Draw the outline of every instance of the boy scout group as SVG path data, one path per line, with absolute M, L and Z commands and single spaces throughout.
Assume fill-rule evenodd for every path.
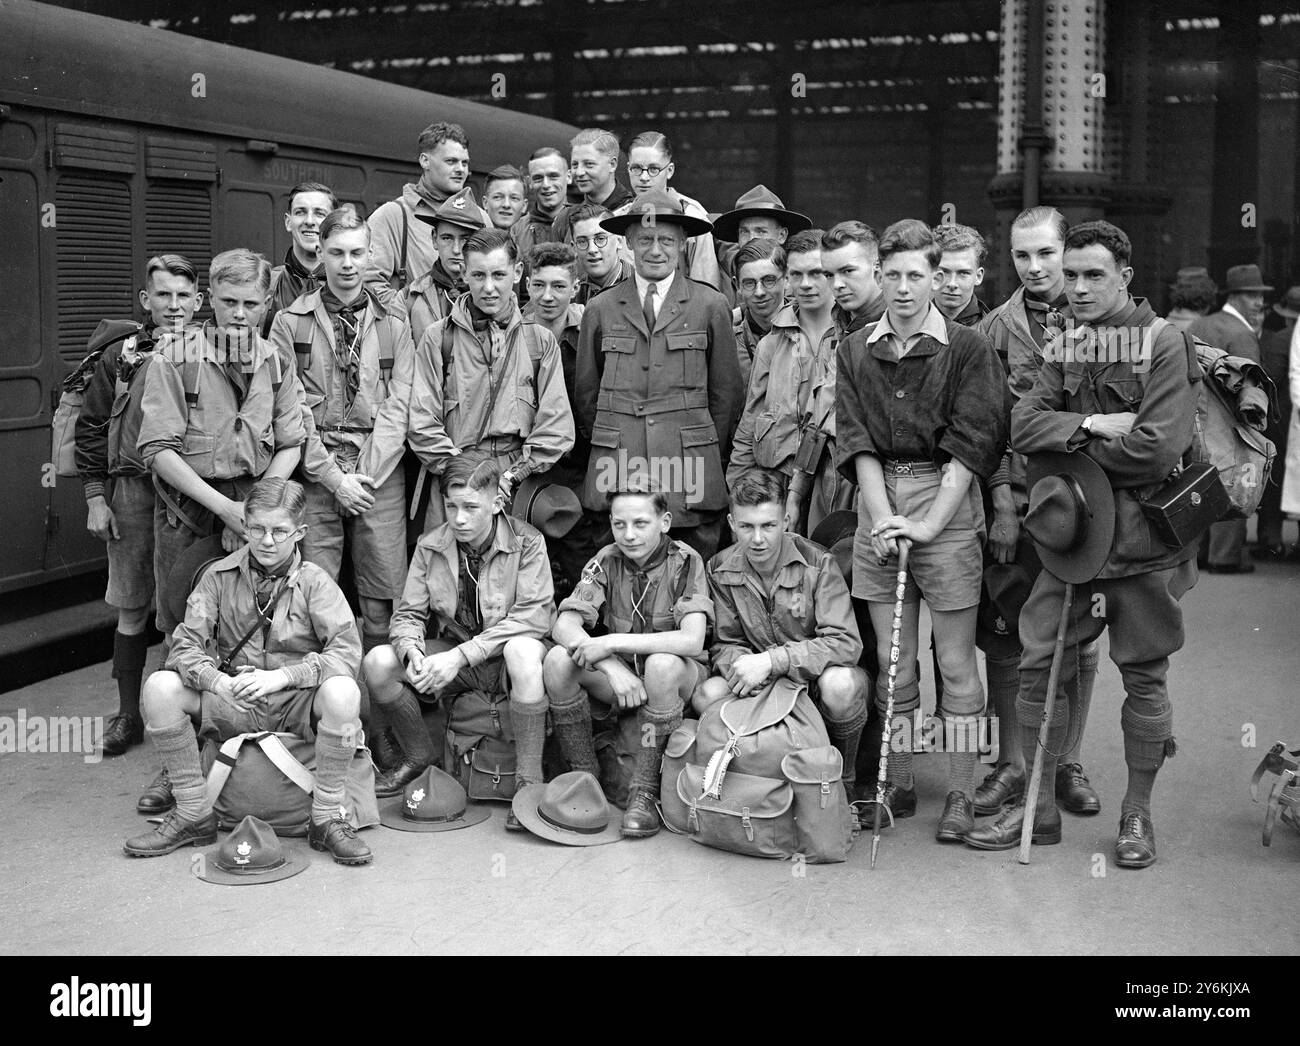
M 437 122 L 419 136 L 420 179 L 364 222 L 321 183 L 294 186 L 284 219 L 293 244 L 278 268 L 245 248 L 218 253 L 209 270 L 210 321 L 193 324 L 201 300 L 195 268 L 177 253 L 150 258 L 143 274 L 145 324 L 111 323 L 76 434 L 91 530 L 108 543 L 108 602 L 120 610 L 112 665 L 122 705 L 104 740 L 108 756 L 150 737 L 163 768 L 138 805 L 161 822 L 124 843 L 126 854 L 151 857 L 218 838 L 198 740 L 269 729 L 315 740 L 310 845 L 349 865 L 373 856 L 343 811 L 345 774 L 365 737 L 379 766 L 375 794 L 416 804 L 447 788 L 422 711 L 476 692 L 505 698 L 526 825 L 513 806 L 505 827 L 583 843 L 582 832 L 645 838 L 660 831 L 659 774 L 665 744 L 683 717 L 788 676 L 809 686 L 844 763 L 847 793 L 868 824 L 878 793 L 869 773 L 893 656 L 895 723 L 919 715 L 918 602 L 928 603 L 949 774 L 935 836 L 986 851 L 1016 846 L 1025 814 L 1026 768 L 1034 760 L 1064 583 L 1043 564 L 1093 559 L 1069 631 L 1062 685 L 1070 713 L 1053 721 L 1032 835 L 1038 845 L 1061 841 L 1062 815 L 1100 811 L 1080 753 L 1104 626 L 1126 691 L 1121 718 L 1128 775 L 1115 850 L 1117 865 L 1143 868 L 1155 860 L 1152 783 L 1175 744 L 1166 669 L 1183 640 L 1179 599 L 1196 580 L 1195 549 L 1164 547 L 1137 508 L 1136 488 L 1165 479 L 1190 443 L 1194 395 L 1179 333 L 1162 326 L 1149 362 L 1081 363 L 1044 349 L 1068 321 L 1093 331 L 1153 324 L 1155 312 L 1126 290 L 1133 273 L 1127 236 L 1104 220 L 1070 226 L 1056 209 L 1035 206 L 1013 221 L 1009 245 L 1021 286 L 992 312 L 978 300 L 986 246 L 974 228 L 899 220 L 880 234 L 856 219 L 818 229 L 760 184 L 718 217 L 675 190 L 672 147 L 661 133 L 640 134 L 627 151 L 628 186 L 618 181 L 619 141 L 596 129 L 488 175 L 483 205 L 468 187 L 469 141 L 459 126 Z M 634 717 L 641 737 L 621 825 L 573 829 L 548 816 L 547 790 L 602 771 L 593 742 L 593 712 Z M 1097 474 L 1110 481 L 1117 519 L 1112 544 L 1067 539 Z M 882 800 L 896 819 L 918 812 L 910 743 L 890 745 Z M 998 721 L 999 760 L 977 785 L 975 728 L 986 714 Z M 155 599 L 165 665 L 144 679 L 146 610 Z M 901 544 L 910 554 L 898 650 L 889 641 Z M 1031 495 L 1026 466 L 1041 451 L 1058 463 Z M 542 757 L 549 733 L 568 771 L 548 785 Z M 201 542 L 215 562 L 192 584 Z

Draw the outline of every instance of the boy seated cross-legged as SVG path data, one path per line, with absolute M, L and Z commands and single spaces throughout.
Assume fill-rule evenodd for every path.
M 786 531 L 783 520 L 787 493 L 784 477 L 775 470 L 754 467 L 739 474 L 731 486 L 729 523 L 737 543 L 715 555 L 707 565 L 707 577 L 717 616 L 711 653 L 715 673 L 697 690 L 693 704 L 698 714 L 719 700 L 756 693 L 781 675 L 807 685 L 823 716 L 831 740 L 844 758 L 843 780 L 850 804 L 854 801 L 855 767 L 860 739 L 868 717 L 866 673 L 857 664 L 862 648 L 848 587 L 831 554 L 807 538 Z
M 517 788 L 543 783 L 542 763 L 547 705 L 541 678 L 545 640 L 555 614 L 551 568 L 542 534 L 505 512 L 497 461 L 457 455 L 443 471 L 442 491 L 446 522 L 428 531 L 417 544 L 400 603 L 391 620 L 390 643 L 371 650 L 364 659 L 365 678 L 372 698 L 383 707 L 402 752 L 401 763 L 376 778 L 377 797 L 398 795 L 434 761 L 435 752 L 418 703 L 451 700 L 469 690 L 509 694 L 509 712 L 515 740 Z M 507 818 L 507 829 L 522 830 L 512 811 Z
M 691 547 L 668 536 L 672 518 L 666 494 L 653 489 L 643 476 L 634 476 L 607 495 L 613 539 L 588 563 L 574 592 L 561 603 L 552 635 L 558 645 L 546 655 L 545 684 L 556 737 L 571 769 L 601 775 L 593 741 L 589 697 L 624 711 L 635 710 L 641 737 L 621 832 L 625 837 L 655 836 L 663 823 L 657 809 L 662 755 L 672 732 L 680 723 L 685 705 L 706 675 L 705 638 L 713 613 L 701 558 Z
M 166 668 L 148 677 L 142 697 L 146 728 L 169 777 L 175 806 L 156 828 L 125 841 L 124 852 L 135 857 L 161 856 L 187 845 L 216 843 L 217 821 L 201 767 L 195 722 L 223 741 L 238 734 L 257 731 L 287 732 L 316 742 L 309 842 L 313 849 L 330 852 L 338 864 L 368 864 L 373 854 L 343 814 L 346 775 L 359 740 L 360 692 L 355 679 L 362 655 L 356 622 L 341 590 L 322 568 L 303 560 L 298 547 L 306 531 L 304 487 L 294 481 L 269 477 L 256 483 L 242 504 L 248 543 L 204 571 L 187 603 L 185 618 L 175 631 Z

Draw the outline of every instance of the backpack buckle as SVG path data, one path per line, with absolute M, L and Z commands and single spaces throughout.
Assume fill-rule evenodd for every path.
M 750 817 L 750 807 L 742 807 L 742 813 L 741 822 L 746 834 L 747 840 L 752 843 L 754 840 L 754 833 L 752 823 Z

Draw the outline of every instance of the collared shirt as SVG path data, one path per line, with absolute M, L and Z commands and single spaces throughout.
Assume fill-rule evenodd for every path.
M 1237 310 L 1229 303 L 1225 303 L 1222 307 L 1222 312 L 1227 313 L 1239 319 L 1247 328 L 1252 334 L 1256 334 L 1255 329 L 1251 323 Z
M 656 281 L 650 281 L 637 272 L 634 276 L 639 301 L 644 302 L 649 288 L 653 285 L 655 289 L 655 294 L 653 301 L 654 314 L 657 319 L 665 297 L 673 281 L 673 276 L 669 276 Z
M 925 317 L 920 328 L 903 339 L 892 327 L 890 313 L 886 311 L 866 338 L 866 344 L 871 345 L 883 340 L 888 349 L 893 352 L 895 360 L 902 360 L 923 337 L 929 336 L 946 346 L 949 342 L 945 320 L 941 311 L 931 302 Z
M 725 674 L 740 656 L 766 651 L 771 656 L 775 675 L 785 675 L 802 682 L 814 682 L 828 667 L 856 665 L 862 645 L 847 585 L 831 554 L 810 540 L 787 533 L 782 535 L 775 573 L 768 590 L 738 543 L 712 557 L 706 573 L 717 616 L 710 652 L 714 672 Z

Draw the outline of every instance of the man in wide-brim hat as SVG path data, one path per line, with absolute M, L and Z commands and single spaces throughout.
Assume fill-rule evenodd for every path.
M 676 537 L 694 546 L 706 560 L 717 550 L 727 498 L 723 464 L 729 456 L 731 434 L 744 400 L 729 307 L 722 294 L 679 273 L 677 262 L 688 238 L 711 230 L 708 221 L 683 213 L 679 203 L 665 193 L 652 191 L 639 198 L 630 213 L 603 219 L 601 228 L 625 237 L 634 257 L 634 274 L 590 301 L 582 319 L 577 355 L 577 426 L 592 445 L 581 501 L 590 512 L 603 510 L 607 492 L 621 487 L 632 472 L 648 469 L 667 494 Z
M 1166 683 L 1170 656 L 1184 644 L 1180 597 L 1196 582 L 1195 543 L 1175 549 L 1163 544 L 1141 509 L 1140 497 L 1158 488 L 1180 463 L 1192 440 L 1196 401 L 1183 336 L 1170 324 L 1143 340 L 1151 352 L 1137 360 L 1105 351 L 1133 329 L 1151 327 L 1157 318 L 1147 302 L 1129 295 L 1131 245 L 1126 233 L 1106 221 L 1094 221 L 1071 227 L 1064 242 L 1065 287 L 1074 321 L 1095 341 L 1097 353 L 1052 355 L 1044 359 L 1034 385 L 1012 410 L 1012 447 L 1028 457 L 1030 500 L 1025 526 L 1034 540 L 1044 567 L 1019 618 L 1023 650 L 1017 711 L 1025 765 L 1033 765 L 1066 584 L 1076 585 L 1061 662 L 1061 694 L 1074 695 L 1078 650 L 1109 628 L 1109 654 L 1120 671 L 1126 696 L 1121 713 L 1128 786 L 1123 802 L 1114 859 L 1120 867 L 1145 868 L 1156 860 L 1150 801 L 1155 778 L 1166 757 L 1174 753 L 1173 714 Z M 1023 800 L 967 836 L 967 843 L 981 849 L 1010 849 L 1018 843 L 1025 811 Z M 1040 844 L 1060 841 L 1061 817 L 1049 787 L 1039 791 L 1032 838 Z M 1043 780 L 1051 782 L 1068 723 L 1054 715 L 1043 754 Z M 1102 471 L 1113 492 L 1113 517 L 1096 470 Z

